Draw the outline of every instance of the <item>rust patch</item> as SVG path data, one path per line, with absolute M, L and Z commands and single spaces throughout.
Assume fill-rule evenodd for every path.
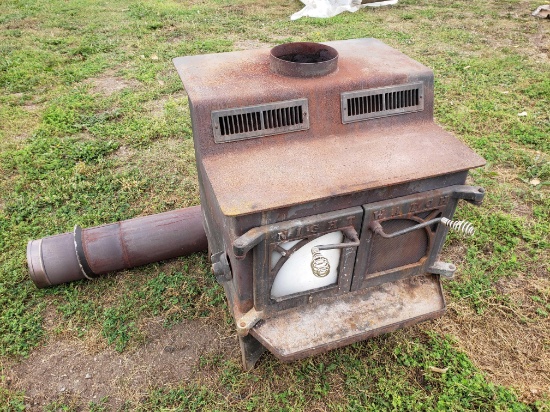
M 422 130 L 394 128 L 373 132 L 367 137 L 361 134 L 353 134 L 342 136 L 318 136 L 314 139 L 302 140 L 287 138 L 286 144 L 257 144 L 249 150 L 214 156 L 204 159 L 204 166 L 225 215 L 239 215 L 303 203 L 342 194 L 347 194 L 458 171 L 482 165 L 485 161 L 451 135 L 434 125 L 423 125 Z M 437 147 L 438 156 L 426 155 Z M 388 135 L 392 136 L 390 146 L 388 142 Z
M 309 356 L 399 328 L 403 326 L 443 315 L 445 304 L 438 278 L 432 275 L 427 275 L 395 282 L 389 282 L 371 289 L 367 289 L 304 306 L 297 310 L 286 311 L 262 322 L 251 330 L 251 334 L 258 339 L 276 356 L 283 360 L 293 360 Z

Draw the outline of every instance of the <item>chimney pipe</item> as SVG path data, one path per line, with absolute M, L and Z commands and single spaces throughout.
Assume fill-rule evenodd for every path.
M 107 273 L 186 255 L 207 249 L 207 239 L 202 223 L 201 206 L 196 206 L 85 229 L 76 226 L 73 233 L 66 233 L 30 241 L 27 247 L 27 260 L 31 280 L 40 288 L 87 278 L 91 279 Z
M 271 49 L 270 58 L 270 68 L 273 73 L 279 74 L 284 76 L 304 78 L 319 77 L 327 75 L 337 70 L 338 64 L 338 52 L 332 47 L 323 44 L 310 42 L 293 42 L 279 45 Z

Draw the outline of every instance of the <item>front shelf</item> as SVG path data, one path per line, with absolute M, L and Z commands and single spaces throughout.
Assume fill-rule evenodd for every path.
M 389 283 L 313 303 L 279 313 L 268 319 L 261 321 L 249 332 L 280 360 L 290 361 L 310 356 L 427 320 L 441 316 L 445 310 L 445 303 L 438 275 L 424 275 Z

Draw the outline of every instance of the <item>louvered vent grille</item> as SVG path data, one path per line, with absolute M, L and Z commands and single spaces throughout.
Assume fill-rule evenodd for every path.
M 307 98 L 274 103 L 262 105 L 215 111 L 212 112 L 212 120 L 214 135 L 216 143 L 221 143 L 289 132 L 309 129 L 308 104 Z
M 423 110 L 424 106 L 423 93 L 423 82 L 405 84 L 403 85 L 341 93 L 342 115 L 342 123 L 348 123 L 369 119 L 419 111 Z

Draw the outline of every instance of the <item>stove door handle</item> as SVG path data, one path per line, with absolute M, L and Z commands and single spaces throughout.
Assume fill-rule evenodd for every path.
M 315 246 L 311 249 L 312 257 L 310 266 L 313 274 L 318 277 L 324 277 L 329 275 L 331 268 L 329 260 L 319 252 L 321 250 L 338 249 L 342 249 L 350 247 L 357 247 L 361 244 L 356 230 L 352 227 L 349 227 L 342 230 L 344 235 L 350 242 L 345 243 L 322 245 Z
M 471 237 L 474 234 L 475 230 L 472 224 L 467 221 L 454 221 L 444 217 L 439 218 L 436 218 L 390 234 L 385 233 L 382 226 L 379 221 L 374 221 L 370 223 L 369 228 L 370 230 L 384 238 L 389 239 L 394 238 L 437 223 L 441 223 L 451 229 L 462 233 Z
M 352 227 L 349 228 L 346 228 L 342 230 L 345 237 L 350 240 L 350 242 L 344 243 L 334 244 L 322 245 L 318 245 L 312 248 L 312 254 L 315 247 L 318 251 L 322 250 L 337 249 L 341 249 L 349 247 L 356 247 L 360 245 L 360 241 L 356 230 Z
M 451 187 L 452 191 L 452 197 L 456 199 L 461 199 L 466 201 L 475 205 L 480 205 L 484 199 L 485 193 L 485 189 L 481 187 L 477 186 L 460 185 L 456 185 Z
M 236 258 L 240 260 L 245 258 L 246 254 L 254 247 L 264 240 L 267 234 L 264 227 L 257 227 L 250 230 L 238 238 L 233 242 L 233 252 Z

